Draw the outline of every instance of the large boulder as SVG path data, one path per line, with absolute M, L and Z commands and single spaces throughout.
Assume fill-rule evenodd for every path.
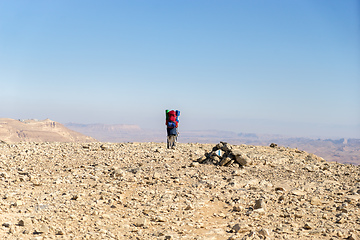
M 232 153 L 235 157 L 236 162 L 240 164 L 242 166 L 247 166 L 252 164 L 252 160 L 245 154 L 243 153 L 239 150 L 233 150 Z

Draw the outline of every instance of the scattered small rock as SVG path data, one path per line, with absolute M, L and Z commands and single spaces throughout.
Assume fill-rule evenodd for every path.
M 273 239 L 358 239 L 357 231 L 359 223 L 360 191 L 359 166 L 325 162 L 315 156 L 304 151 L 290 148 L 246 145 L 231 145 L 225 142 L 217 144 L 178 144 L 176 150 L 169 151 L 163 143 L 28 143 L 24 142 L 11 145 L 0 144 L 0 211 L 1 219 L 0 236 L 5 236 L 9 239 L 31 238 L 102 239 L 242 239 L 246 240 Z
M 272 148 L 274 148 L 278 146 L 277 144 L 273 143 L 271 143 L 270 146 Z

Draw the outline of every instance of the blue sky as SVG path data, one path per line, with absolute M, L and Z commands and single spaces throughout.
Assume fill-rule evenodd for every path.
M 181 110 L 181 130 L 201 130 L 206 129 L 229 130 L 237 132 L 273 133 L 297 136 L 341 137 L 360 137 L 360 19 L 359 0 L 340 1 L 326 0 L 259 0 L 215 1 L 209 0 L 153 1 L 70 1 L 66 0 L 58 1 L 14 1 L 0 0 L 0 117 L 50 119 L 60 122 L 123 124 L 137 124 L 146 129 L 164 129 L 164 110 L 169 108 Z

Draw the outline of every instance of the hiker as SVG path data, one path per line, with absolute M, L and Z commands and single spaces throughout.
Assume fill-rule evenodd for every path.
M 177 129 L 178 127 L 180 112 L 179 110 L 166 110 L 166 117 L 167 135 L 167 148 L 171 148 L 174 149 L 175 147 L 175 142 L 177 141 L 178 131 Z

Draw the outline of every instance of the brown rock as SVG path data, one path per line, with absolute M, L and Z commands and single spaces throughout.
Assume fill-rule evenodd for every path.
M 259 235 L 263 236 L 265 238 L 270 236 L 269 230 L 264 228 L 259 231 Z
M 265 210 L 266 206 L 265 207 L 265 203 L 263 199 L 257 199 L 255 202 L 254 209 L 259 209 L 261 208 Z
M 136 219 L 136 221 L 134 223 L 135 226 L 138 227 L 142 227 L 146 225 L 147 223 L 147 219 L 145 218 L 138 218 L 140 219 Z
M 316 205 L 317 206 L 322 204 L 322 201 L 317 197 L 312 197 L 310 201 L 311 205 Z
M 18 223 L 19 226 L 24 226 L 29 227 L 27 226 L 32 226 L 32 220 L 29 218 L 23 218 L 25 219 L 21 219 Z
M 245 154 L 238 150 L 233 150 L 232 152 L 235 157 L 237 163 L 238 163 L 242 166 L 247 166 L 251 164 L 252 164 L 252 160 L 247 156 Z
M 310 230 L 316 228 L 312 225 L 314 224 L 309 223 L 305 223 L 304 228 L 305 229 Z
M 236 224 L 232 227 L 232 231 L 236 233 L 241 233 L 248 232 L 250 230 L 248 226 L 249 225 L 243 224 Z
M 227 157 L 223 159 L 222 159 L 219 164 L 220 166 L 224 166 L 230 162 L 231 160 L 231 158 Z

